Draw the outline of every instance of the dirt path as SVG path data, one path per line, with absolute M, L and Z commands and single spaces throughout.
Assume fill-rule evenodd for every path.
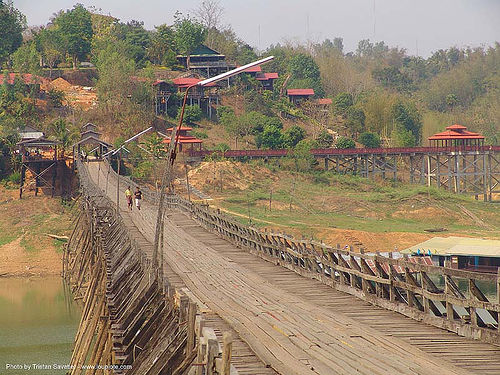
M 166 224 L 164 257 L 168 264 L 196 296 L 229 323 L 250 346 L 262 360 L 281 374 L 411 374 L 461 374 L 472 373 L 456 367 L 441 358 L 426 353 L 402 340 L 383 333 L 332 309 L 313 303 L 308 299 L 271 283 L 267 279 L 247 265 L 223 255 L 222 249 L 242 252 L 225 241 L 219 242 L 207 231 L 205 236 L 199 233 L 194 237 L 191 233 L 198 225 L 189 219 L 183 220 L 178 213 L 171 213 Z M 126 211 L 125 200 L 121 198 L 121 207 L 124 215 L 129 215 L 137 227 L 148 240 L 153 239 L 156 208 L 143 201 L 142 211 L 134 210 L 130 213 Z M 115 182 L 110 180 L 108 195 L 113 201 L 116 196 Z M 97 165 L 91 164 L 90 169 L 95 182 L 97 173 Z M 275 272 L 285 275 L 288 271 L 275 266 Z M 362 303 L 351 296 L 347 304 Z M 332 289 L 326 291 L 333 297 L 340 294 Z M 316 293 L 313 281 L 310 293 Z M 300 276 L 294 275 L 299 282 L 303 280 Z M 206 235 L 209 240 L 201 242 Z

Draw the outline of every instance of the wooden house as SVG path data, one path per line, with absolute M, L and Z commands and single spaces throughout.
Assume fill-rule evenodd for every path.
M 182 66 L 191 71 L 199 74 L 204 77 L 209 78 L 230 70 L 235 68 L 236 65 L 227 62 L 225 55 L 202 44 L 195 49 L 189 56 L 183 55 L 178 55 L 177 59 Z
M 315 93 L 313 89 L 288 89 L 287 91 L 287 95 L 290 101 L 295 104 L 299 104 L 301 102 L 305 100 L 309 100 Z

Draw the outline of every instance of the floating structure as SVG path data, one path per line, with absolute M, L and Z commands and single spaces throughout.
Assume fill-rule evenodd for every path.
M 500 266 L 500 240 L 492 240 L 451 236 L 452 237 L 435 237 L 404 250 L 402 253 L 421 255 L 430 255 L 435 265 L 443 266 L 446 261 L 450 261 L 451 268 L 483 272 L 497 273 Z

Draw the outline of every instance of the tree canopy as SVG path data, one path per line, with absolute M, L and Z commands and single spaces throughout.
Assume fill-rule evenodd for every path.
M 61 32 L 62 40 L 65 52 L 71 56 L 74 70 L 76 69 L 79 61 L 85 59 L 90 52 L 93 32 L 92 25 L 91 14 L 82 4 L 78 4 L 73 7 L 73 9 L 62 12 L 54 19 L 54 22 Z
M 26 18 L 22 13 L 13 6 L 13 2 L 10 0 L 0 0 L 0 65 L 7 60 L 8 56 L 21 46 L 23 39 L 22 33 L 26 26 Z

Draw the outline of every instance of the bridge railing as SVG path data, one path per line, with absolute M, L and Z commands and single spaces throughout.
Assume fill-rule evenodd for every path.
M 340 290 L 354 295 L 375 305 L 401 313 L 412 318 L 456 333 L 460 335 L 500 345 L 500 327 L 499 323 L 500 307 L 500 268 L 498 274 L 481 273 L 436 266 L 419 262 L 422 258 L 410 258 L 406 257 L 394 259 L 389 255 L 357 253 L 350 248 L 333 247 L 311 240 L 301 240 L 285 234 L 265 231 L 241 224 L 234 219 L 205 205 L 195 204 L 177 196 L 169 196 L 167 200 L 169 206 L 178 208 L 188 213 L 205 228 L 233 243 L 238 247 L 243 248 L 265 259 Z M 489 284 L 490 295 L 482 290 L 484 284 Z
M 231 364 L 232 340 L 226 332 L 220 345 L 214 330 L 206 324 L 196 302 L 183 292 L 177 290 L 153 268 L 150 256 L 135 241 L 114 204 L 94 182 L 91 178 L 86 164 L 78 160 L 77 165 L 82 193 L 83 210 L 75 228 L 79 235 L 72 235 L 68 245 L 74 250 L 65 252 L 64 272 L 67 279 L 75 286 L 74 290 L 88 290 L 80 295 L 85 304 L 71 364 L 78 368 L 84 364 L 129 366 L 126 374 L 162 373 L 166 370 L 175 370 L 174 373 L 184 373 L 196 361 L 195 374 L 237 375 L 238 371 Z M 146 188 L 144 192 L 145 199 L 155 201 L 158 195 Z M 120 181 L 134 183 L 124 176 L 120 176 Z M 89 353 L 101 353 L 98 357 Z M 115 179 L 118 175 L 111 170 Z M 80 238 L 76 245 L 74 238 Z
M 264 231 L 242 224 L 219 210 L 212 209 L 205 205 L 197 204 L 175 195 L 167 197 L 167 205 L 178 208 L 188 213 L 205 228 L 261 257 L 290 269 L 304 276 L 316 279 L 339 290 L 352 294 L 375 305 L 396 311 L 414 319 L 470 337 L 493 343 L 500 344 L 499 316 L 500 312 L 500 269 L 498 274 L 482 273 L 436 266 L 417 262 L 417 258 L 402 258 L 396 259 L 378 254 L 368 254 L 353 252 L 351 247 L 334 247 L 311 240 L 300 240 L 286 234 Z M 158 202 L 158 193 L 142 187 L 145 199 L 154 204 Z M 492 291 L 489 295 L 481 289 L 486 283 Z
M 332 148 L 320 149 L 311 149 L 311 154 L 317 157 L 334 156 L 343 156 L 369 154 L 385 154 L 390 155 L 413 154 L 427 154 L 461 152 L 486 151 L 500 152 L 500 146 L 492 145 L 486 146 L 468 146 L 446 147 L 419 147 L 397 148 L 363 148 L 341 149 Z M 279 149 L 277 150 L 229 150 L 224 152 L 220 151 L 204 150 L 191 150 L 188 156 L 195 157 L 218 156 L 228 158 L 262 158 L 283 157 L 289 155 L 289 150 L 285 149 Z

